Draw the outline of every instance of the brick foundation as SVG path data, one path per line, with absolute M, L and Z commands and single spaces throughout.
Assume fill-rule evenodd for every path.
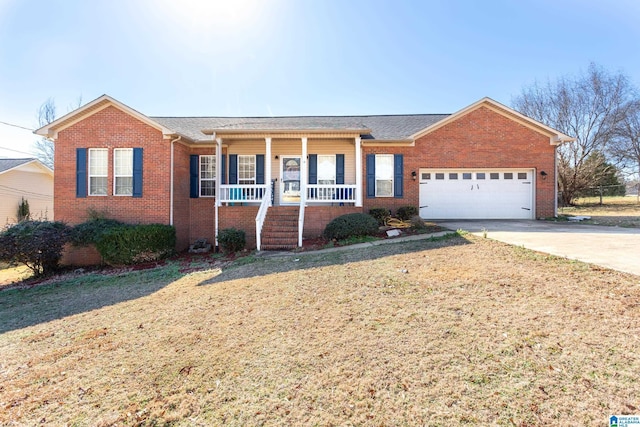
M 310 206 L 305 208 L 305 217 L 303 234 L 303 238 L 315 238 L 321 236 L 326 226 L 330 221 L 339 216 L 352 213 L 363 213 L 363 207 L 345 206 Z
M 76 247 L 70 244 L 66 244 L 63 249 L 63 255 L 60 261 L 60 265 L 65 266 L 77 266 L 79 267 L 97 265 L 101 264 L 102 259 L 98 251 L 94 245 L 83 246 L 81 247 Z

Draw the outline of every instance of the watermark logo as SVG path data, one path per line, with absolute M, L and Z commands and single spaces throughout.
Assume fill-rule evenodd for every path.
M 613 415 L 609 417 L 609 427 L 640 427 L 640 416 L 636 415 Z

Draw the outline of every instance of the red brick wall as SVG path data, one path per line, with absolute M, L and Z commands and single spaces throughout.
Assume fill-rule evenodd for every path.
M 418 147 L 363 147 L 363 180 L 363 212 L 368 214 L 370 209 L 375 208 L 384 208 L 389 210 L 394 214 L 399 207 L 410 205 L 418 206 L 419 187 L 417 182 L 412 181 L 411 175 L 412 167 L 411 157 L 418 155 Z M 366 154 L 403 154 L 404 172 L 403 193 L 404 197 L 400 198 L 392 197 L 385 197 L 367 198 L 366 183 Z
M 259 209 L 259 206 L 221 206 L 219 209 L 219 231 L 220 231 L 226 228 L 233 228 L 245 231 L 247 240 L 247 249 L 255 249 L 257 245 L 255 237 L 255 219 Z
M 190 215 L 191 202 L 190 195 L 190 179 L 189 160 L 190 148 L 181 143 L 176 142 L 174 145 L 174 203 L 173 222 L 176 229 L 176 235 L 177 239 L 176 246 L 176 250 L 181 251 L 186 250 L 191 243 L 193 242 L 191 238 Z
M 170 142 L 163 139 L 162 133 L 114 107 L 110 106 L 61 131 L 56 142 L 54 188 L 55 208 L 55 218 L 73 225 L 87 220 L 89 208 L 103 213 L 108 217 L 131 223 L 169 223 L 170 153 Z M 84 198 L 76 198 L 76 148 L 109 148 L 108 177 L 108 196 L 88 196 Z M 143 198 L 135 198 L 128 196 L 113 196 L 113 148 L 134 148 L 143 147 Z
M 330 221 L 339 216 L 352 213 L 362 213 L 364 208 L 348 205 L 350 206 L 311 206 L 305 208 L 305 215 L 303 235 L 304 238 L 313 238 L 321 236 L 326 226 Z
M 395 211 L 398 207 L 408 205 L 419 206 L 419 180 L 414 181 L 411 176 L 412 171 L 419 173 L 419 168 L 533 168 L 536 172 L 536 218 L 554 216 L 555 182 L 555 146 L 550 145 L 549 137 L 541 134 L 485 107 L 481 107 L 416 140 L 415 147 L 363 147 L 363 154 L 404 154 L 404 199 L 378 198 L 368 199 L 365 192 L 364 204 L 365 212 L 374 207 L 383 207 Z M 549 174 L 545 180 L 540 179 L 539 172 L 543 170 Z M 366 182 L 366 171 L 363 170 L 363 182 Z
M 100 264 L 102 261 L 100 254 L 94 245 L 79 247 L 72 246 L 71 244 L 66 244 L 63 249 L 63 254 L 59 264 L 66 266 L 91 266 Z

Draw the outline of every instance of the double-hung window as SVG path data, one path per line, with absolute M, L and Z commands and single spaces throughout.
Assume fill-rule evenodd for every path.
M 216 168 L 216 155 L 201 155 L 200 158 L 200 197 L 215 197 Z
M 336 155 L 317 155 L 317 183 L 321 185 L 336 185 Z
M 108 180 L 108 149 L 104 148 L 97 149 L 88 149 L 89 177 L 89 195 L 96 196 L 107 196 Z
M 114 157 L 114 195 L 120 195 L 131 196 L 133 192 L 133 149 L 129 148 L 113 149 Z
M 322 185 L 328 185 L 332 186 L 336 184 L 336 155 L 317 155 L 317 184 Z M 334 188 L 320 188 L 317 193 L 318 198 L 323 199 L 330 199 L 334 198 Z
M 379 154 L 375 156 L 375 197 L 394 197 L 394 155 L 390 154 L 385 154 L 381 155 Z
M 252 185 L 256 184 L 256 159 L 255 155 L 238 155 L 238 184 L 243 185 Z

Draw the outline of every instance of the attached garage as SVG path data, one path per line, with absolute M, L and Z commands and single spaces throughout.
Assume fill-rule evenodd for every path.
M 535 185 L 534 180 L 535 174 L 533 169 L 420 169 L 420 189 L 419 196 L 420 216 L 425 219 L 535 219 L 534 190 Z

